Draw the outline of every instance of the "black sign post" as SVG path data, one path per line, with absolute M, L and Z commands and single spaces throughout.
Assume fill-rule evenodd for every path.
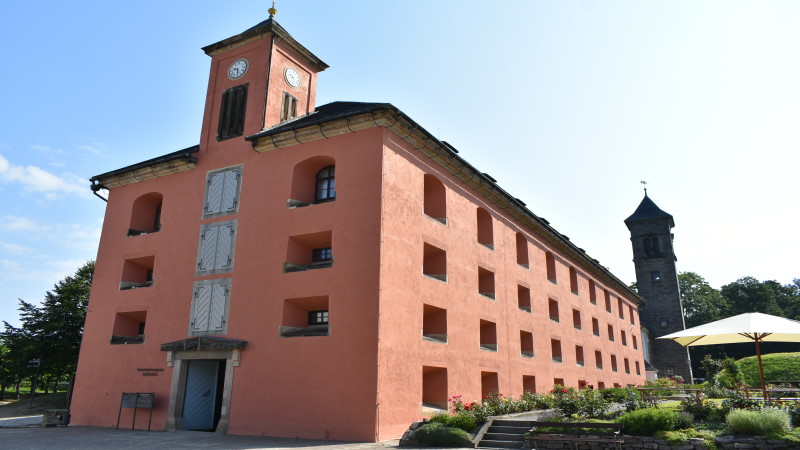
M 28 362 L 28 368 L 36 368 L 36 372 L 32 384 L 30 394 L 30 406 L 33 406 L 33 402 L 35 393 L 36 386 L 38 379 L 41 362 L 40 358 L 34 358 Z
M 155 393 L 129 393 L 123 392 L 122 395 L 116 428 L 118 429 L 121 416 L 122 408 L 130 408 L 134 409 L 131 430 L 135 429 L 135 425 L 137 409 L 142 408 L 149 408 L 149 413 L 148 426 L 147 430 L 150 431 L 151 427 L 152 416 Z

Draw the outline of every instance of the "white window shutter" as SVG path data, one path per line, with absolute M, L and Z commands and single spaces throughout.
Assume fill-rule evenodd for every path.
M 224 172 L 224 180 L 222 193 L 220 200 L 219 212 L 226 212 L 235 211 L 238 200 L 239 169 L 233 169 Z
M 225 181 L 225 172 L 220 172 L 209 175 L 207 186 L 205 213 L 208 214 L 215 214 L 221 212 L 222 199 L 224 191 Z
M 200 247 L 200 258 L 198 264 L 198 271 L 205 271 L 214 270 L 216 265 L 218 241 L 219 227 L 206 227 L 203 231 Z
M 225 326 L 225 308 L 227 293 L 227 286 L 224 284 L 215 284 L 211 286 L 212 290 L 211 299 L 209 309 L 208 331 L 223 331 Z
M 216 259 L 212 269 L 217 270 L 221 270 L 231 268 L 231 253 L 234 235 L 233 225 L 225 225 L 214 228 L 217 230 L 216 237 Z
M 207 331 L 209 328 L 209 312 L 212 301 L 213 289 L 214 285 L 208 286 L 198 286 L 195 295 L 195 301 L 194 316 L 192 322 L 192 331 Z

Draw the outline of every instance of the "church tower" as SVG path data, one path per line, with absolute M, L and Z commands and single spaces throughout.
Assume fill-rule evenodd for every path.
M 645 307 L 640 310 L 640 323 L 650 334 L 648 362 L 658 370 L 660 376 L 680 375 L 688 383 L 692 383 L 692 374 L 688 349 L 670 340 L 660 340 L 655 338 L 685 329 L 683 310 L 677 276 L 676 261 L 671 230 L 674 226 L 674 221 L 672 216 L 659 208 L 647 195 L 645 190 L 645 196 L 634 213 L 624 221 L 631 234 L 638 292 L 646 301 Z

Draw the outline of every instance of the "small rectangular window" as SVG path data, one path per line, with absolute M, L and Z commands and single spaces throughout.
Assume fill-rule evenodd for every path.
M 308 326 L 319 325 L 323 325 L 328 324 L 328 310 L 319 310 L 317 311 L 310 311 L 308 314 Z
M 219 141 L 243 135 L 243 133 L 248 84 L 244 84 L 229 89 L 223 92 L 221 101 L 217 140 Z
M 288 120 L 292 118 L 297 117 L 297 111 L 298 103 L 297 99 L 288 93 L 284 91 L 281 112 L 281 122 Z
M 332 247 L 327 247 L 325 248 L 317 248 L 312 250 L 312 263 L 319 263 L 332 261 Z

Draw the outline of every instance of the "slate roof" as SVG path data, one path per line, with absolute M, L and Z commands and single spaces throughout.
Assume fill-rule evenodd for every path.
M 633 222 L 654 219 L 669 219 L 670 226 L 674 228 L 674 223 L 673 216 L 659 208 L 645 193 L 645 196 L 633 214 L 623 221 L 627 224 Z
M 317 107 L 314 112 L 280 124 L 262 131 L 254 135 L 244 138 L 248 141 L 252 141 L 262 137 L 302 128 L 307 126 L 320 124 L 364 113 L 376 111 L 384 109 L 398 109 L 389 103 L 376 103 L 354 102 L 337 101 Z
M 207 54 L 211 54 L 216 51 L 232 45 L 238 44 L 252 38 L 269 34 L 276 36 L 286 43 L 291 48 L 300 55 L 306 58 L 318 71 L 322 71 L 330 67 L 297 41 L 272 17 L 267 19 L 237 35 L 222 40 L 213 44 L 203 47 L 202 50 Z

